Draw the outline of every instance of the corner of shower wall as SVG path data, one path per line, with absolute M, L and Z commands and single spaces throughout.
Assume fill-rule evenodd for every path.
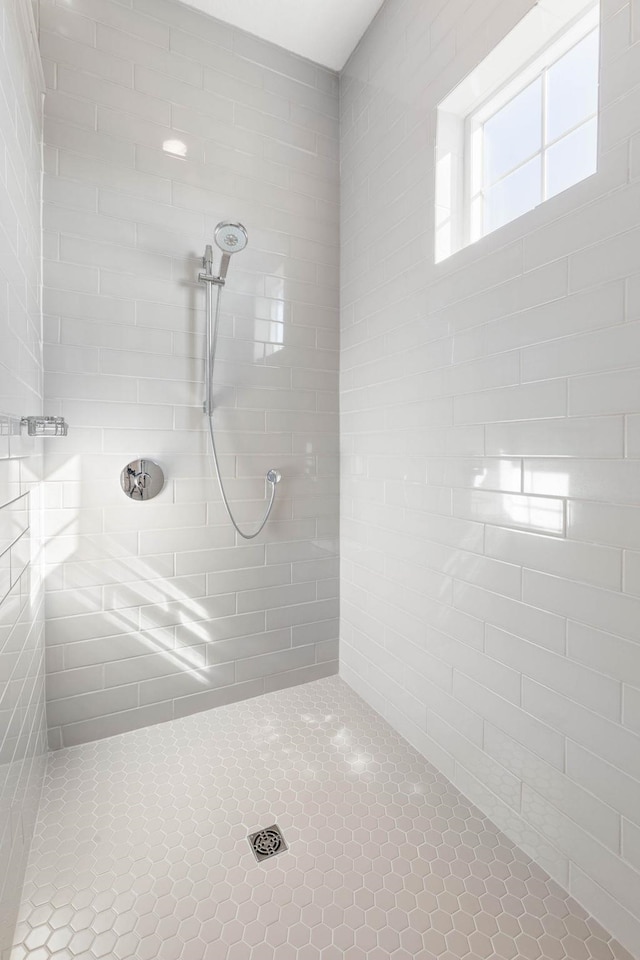
M 0 0 L 0 96 L 6 108 L 0 113 L 0 340 L 3 348 L 0 360 L 0 957 L 7 958 L 20 900 L 22 881 L 37 812 L 46 763 L 45 670 L 42 569 L 40 552 L 41 524 L 41 450 L 37 441 L 22 436 L 21 416 L 42 413 L 41 245 L 42 95 L 44 87 L 31 0 Z

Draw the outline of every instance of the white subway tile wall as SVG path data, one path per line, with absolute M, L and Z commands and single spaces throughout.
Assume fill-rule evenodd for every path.
M 47 448 L 46 469 L 48 713 L 52 748 L 77 744 L 329 675 L 337 671 L 339 128 L 337 75 L 177 3 L 163 0 L 41 0 L 41 47 L 47 83 L 45 107 L 45 357 L 48 410 L 69 420 L 69 438 Z M 235 538 L 215 481 L 202 409 L 204 362 L 204 289 L 196 281 L 204 248 L 223 219 L 241 220 L 249 230 L 249 247 L 232 262 L 224 295 L 215 376 L 216 425 L 223 472 L 237 519 L 246 529 L 255 526 L 266 505 L 265 472 L 273 465 L 283 472 L 276 507 L 263 535 L 248 544 Z M 127 501 L 118 484 L 121 468 L 140 455 L 159 460 L 168 479 L 161 495 L 149 504 Z
M 0 957 L 8 956 L 45 771 L 47 743 L 44 692 L 44 597 L 40 552 L 40 509 L 41 441 L 21 436 L 21 416 L 42 414 L 41 309 L 41 232 L 40 227 L 42 104 L 44 84 L 37 46 L 37 36 L 31 0 L 0 0 L 0 345 L 0 611 Z
M 341 77 L 342 203 L 341 443 L 343 452 L 341 672 L 344 678 L 560 882 L 635 954 L 640 945 L 640 420 L 640 269 L 638 220 L 640 119 L 638 3 L 602 0 L 601 128 L 598 174 L 437 266 L 434 262 L 434 159 L 436 106 L 534 6 L 533 0 L 387 0 Z

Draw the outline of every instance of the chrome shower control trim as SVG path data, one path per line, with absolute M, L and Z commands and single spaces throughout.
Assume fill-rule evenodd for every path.
M 30 416 L 21 419 L 21 423 L 27 427 L 27 435 L 37 437 L 48 437 L 67 436 L 68 432 L 68 425 L 63 417 Z
M 150 459 L 140 458 L 129 463 L 122 470 L 120 480 L 123 491 L 129 498 L 140 501 L 153 499 L 162 491 L 164 484 L 164 474 L 160 465 Z

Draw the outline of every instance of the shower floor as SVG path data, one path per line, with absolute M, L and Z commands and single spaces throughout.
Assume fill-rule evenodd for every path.
M 489 958 L 629 960 L 629 955 L 560 888 L 338 678 L 330 678 L 116 737 L 64 750 L 51 756 L 24 892 L 21 914 L 12 960 L 65 960 L 99 958 L 126 960 L 446 960 Z M 250 847 L 247 835 L 277 822 L 290 849 L 258 864 Z

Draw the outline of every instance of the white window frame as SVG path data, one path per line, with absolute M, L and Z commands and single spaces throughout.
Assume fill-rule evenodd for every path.
M 592 32 L 600 27 L 600 0 L 539 0 L 536 5 L 492 51 L 438 106 L 436 162 L 435 229 L 435 258 L 437 263 L 485 235 L 483 227 L 476 224 L 472 226 L 471 209 L 473 161 L 472 156 L 481 126 Z M 594 120 L 592 116 L 584 119 L 583 124 Z
M 599 34 L 598 10 L 594 8 L 541 53 L 535 60 L 483 102 L 465 121 L 465 191 L 464 195 L 465 217 L 464 235 L 465 245 L 476 241 L 489 234 L 484 225 L 485 202 L 484 169 L 484 146 L 483 133 L 485 124 L 514 100 L 530 86 L 540 80 L 542 90 L 541 113 L 541 148 L 505 173 L 491 185 L 493 187 L 539 156 L 541 160 L 541 204 L 549 199 L 547 176 L 547 151 L 598 116 L 597 110 L 553 140 L 547 140 L 548 76 L 550 70 L 582 42 L 593 34 Z M 474 205 L 479 200 L 479 210 L 475 216 Z

